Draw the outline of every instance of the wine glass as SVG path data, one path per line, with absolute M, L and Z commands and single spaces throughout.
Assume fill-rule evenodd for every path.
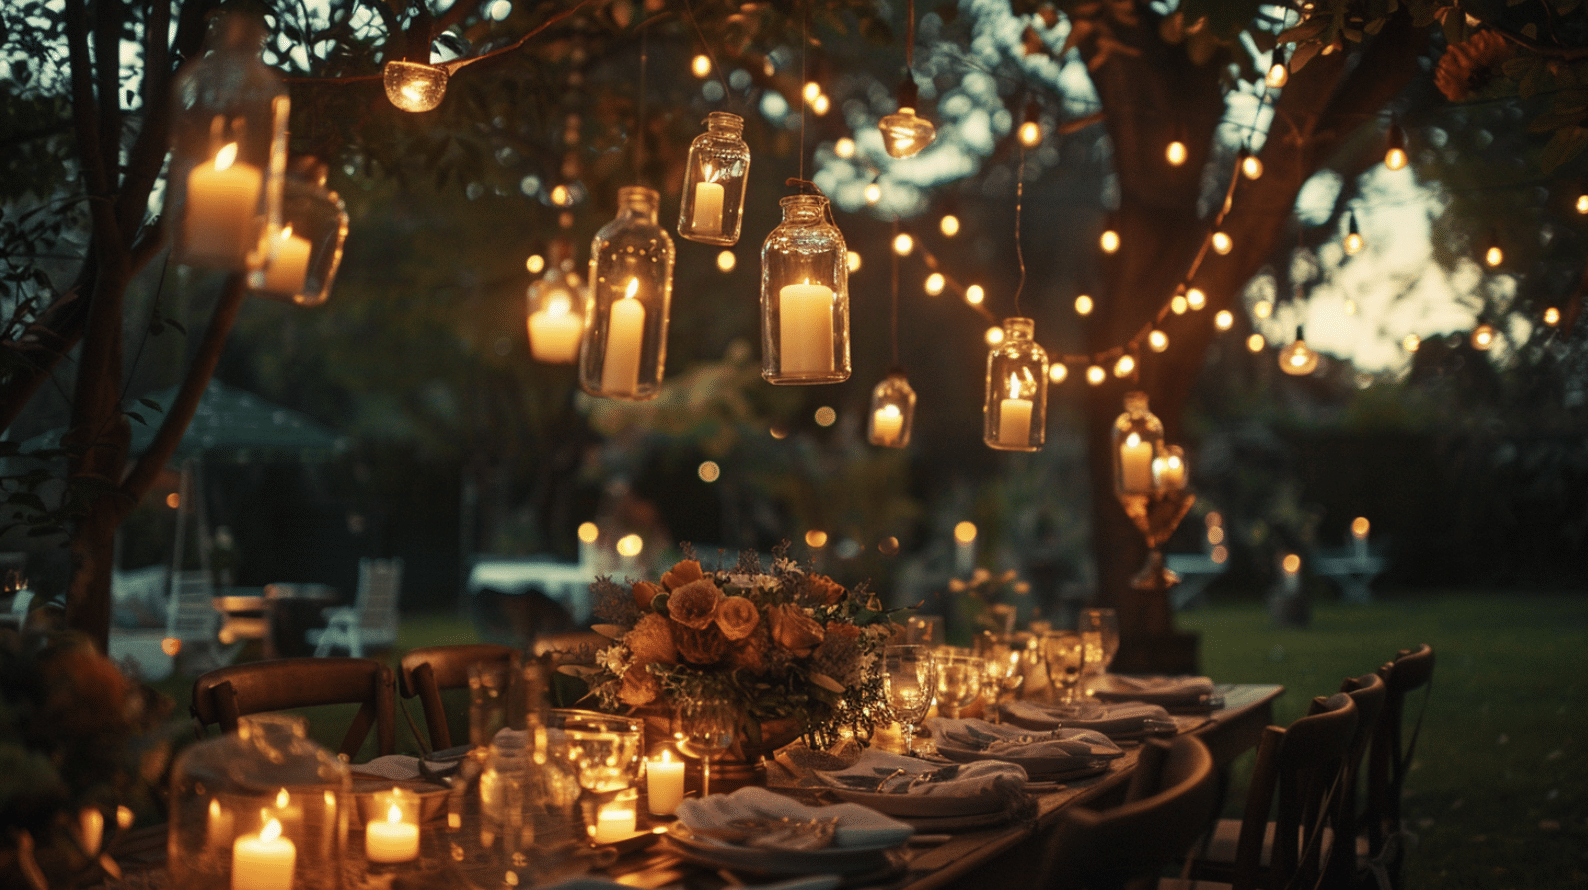
M 738 710 L 727 702 L 717 701 L 688 701 L 680 705 L 674 713 L 673 733 L 677 747 L 686 755 L 700 759 L 702 767 L 702 797 L 709 795 L 710 762 L 716 757 L 727 751 L 733 744 L 738 722 Z
M 936 701 L 942 715 L 951 719 L 957 719 L 962 709 L 975 702 L 981 693 L 982 661 L 978 657 L 962 654 L 934 655 L 937 665 Z
M 1073 631 L 1050 631 L 1041 637 L 1041 652 L 1050 686 L 1050 695 L 1057 693 L 1056 703 L 1062 711 L 1073 712 L 1079 709 L 1078 685 L 1086 662 L 1086 649 L 1082 633 Z
M 935 660 L 928 647 L 915 645 L 894 645 L 885 647 L 883 657 L 883 673 L 888 701 L 895 718 L 905 727 L 907 753 L 914 754 L 914 741 L 918 726 L 923 721 L 933 702 L 937 683 Z
M 991 692 L 992 722 L 1001 723 L 1001 703 L 1005 693 L 1012 694 L 1018 690 L 1024 681 L 1023 667 L 1024 649 L 1015 649 L 1003 644 L 996 644 L 983 654 L 983 687 Z
M 1107 671 L 1119 647 L 1118 619 L 1115 610 L 1107 608 L 1084 609 L 1078 618 L 1078 630 L 1082 633 L 1086 648 L 1085 683 L 1085 693 L 1090 696 L 1092 681 Z

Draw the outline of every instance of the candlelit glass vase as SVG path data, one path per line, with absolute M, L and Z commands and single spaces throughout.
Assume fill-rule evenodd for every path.
M 275 713 L 243 717 L 237 733 L 196 742 L 181 754 L 172 768 L 167 857 L 171 886 L 191 890 L 339 890 L 343 885 L 344 858 L 353 803 L 349 767 L 325 748 L 308 739 L 303 719 Z
M 619 189 L 617 217 L 597 232 L 592 242 L 590 270 L 584 316 L 586 320 L 579 361 L 581 386 L 589 395 L 637 401 L 653 399 L 660 390 L 664 370 L 675 248 L 669 235 L 657 224 L 658 192 L 644 187 L 632 186 Z
M 1048 360 L 1044 350 L 1033 340 L 1034 322 L 1028 318 L 1008 318 L 1003 325 L 1004 339 L 988 353 L 984 415 L 984 440 L 988 446 L 998 450 L 1037 451 L 1043 446 L 1045 439 L 1045 418 Z
M 183 264 L 243 272 L 259 268 L 275 247 L 264 236 L 279 230 L 284 172 L 287 160 L 286 128 L 290 101 L 283 81 L 259 59 L 267 30 L 254 15 L 232 12 L 213 19 L 203 54 L 184 65 L 174 79 L 171 122 L 172 150 L 165 192 L 163 216 L 171 233 L 174 259 Z
M 327 167 L 313 156 L 296 159 L 284 185 L 282 203 L 282 226 L 267 236 L 267 241 L 274 245 L 262 267 L 250 273 L 250 284 L 259 296 L 306 306 L 317 306 L 326 301 L 338 270 L 348 229 L 348 216 L 340 196 L 326 187 Z
M 1115 421 L 1112 432 L 1116 495 L 1126 513 L 1142 534 L 1149 549 L 1147 561 L 1131 582 L 1134 588 L 1146 590 L 1166 590 L 1180 580 L 1165 564 L 1161 548 L 1192 506 L 1196 497 L 1185 488 L 1189 470 L 1180 446 L 1165 446 L 1162 422 L 1149 411 L 1147 394 L 1133 390 L 1125 396 L 1125 410 Z
M 542 277 L 531 283 L 526 292 L 527 316 L 527 330 L 532 356 L 536 361 L 555 364 L 574 364 L 578 361 L 580 344 L 584 332 L 583 297 L 577 275 L 572 274 L 572 248 L 565 240 L 560 239 L 552 243 L 548 265 Z
M 743 120 L 740 116 L 725 112 L 711 112 L 705 122 L 708 130 L 693 141 L 689 150 L 681 199 L 678 232 L 681 237 L 697 242 L 722 245 L 736 245 L 741 233 L 742 215 L 750 158 L 749 148 L 742 138 Z
M 890 371 L 887 377 L 873 388 L 868 429 L 868 442 L 882 447 L 905 448 L 910 439 L 916 396 L 903 371 L 897 368 Z
M 828 201 L 820 195 L 798 195 L 782 198 L 784 219 L 768 236 L 762 248 L 761 316 L 762 320 L 763 378 L 774 384 L 814 384 L 842 382 L 850 376 L 849 317 L 847 250 L 841 233 L 831 219 Z

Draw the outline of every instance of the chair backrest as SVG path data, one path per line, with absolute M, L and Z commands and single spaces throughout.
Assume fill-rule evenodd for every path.
M 356 757 L 372 727 L 376 731 L 378 755 L 395 754 L 395 681 L 389 666 L 374 659 L 343 657 L 296 657 L 245 663 L 216 669 L 197 677 L 193 689 L 191 710 L 201 738 L 209 726 L 219 726 L 222 732 L 236 732 L 240 716 L 326 705 L 359 705 L 337 751 L 349 759 Z
M 1358 721 L 1355 703 L 1348 694 L 1340 693 L 1314 699 L 1309 713 L 1285 728 L 1266 727 L 1258 748 L 1236 850 L 1233 888 L 1243 890 L 1258 887 L 1313 886 L 1326 860 L 1325 839 L 1333 831 L 1334 801 L 1338 792 L 1345 761 Z M 1262 873 L 1261 860 L 1271 813 L 1274 826 L 1268 875 Z
M 1131 880 L 1157 874 L 1167 863 L 1182 858 L 1214 814 L 1218 795 L 1213 759 L 1205 745 L 1195 736 L 1181 735 L 1168 742 L 1153 740 L 1146 743 L 1142 753 L 1156 747 L 1155 755 L 1137 763 L 1138 777 L 1143 769 L 1154 775 L 1143 783 L 1146 795 L 1103 811 L 1074 806 L 1063 811 L 1048 841 L 1041 872 L 1049 882 L 1099 889 L 1125 886 Z
M 489 663 L 512 667 L 520 657 L 519 649 L 504 645 L 482 643 L 422 647 L 408 651 L 401 659 L 399 677 L 399 692 L 405 698 L 419 697 L 424 714 L 432 750 L 443 750 L 453 745 L 446 712 L 441 697 L 442 691 L 467 688 L 469 666 L 478 663 Z
M 1350 697 L 1356 706 L 1358 721 L 1347 751 L 1340 789 L 1335 802 L 1334 828 L 1340 838 L 1355 838 L 1358 832 L 1359 781 L 1363 774 L 1364 757 L 1378 725 L 1387 695 L 1387 686 L 1377 672 L 1343 680 L 1339 691 Z M 1356 850 L 1354 842 L 1334 843 L 1329 866 L 1333 882 L 1348 880 L 1356 871 Z
M 377 559 L 363 558 L 359 565 L 359 583 L 354 606 L 358 610 L 360 627 L 370 639 L 395 640 L 399 621 L 398 605 L 403 567 L 403 559 Z
M 182 571 L 171 574 L 171 592 L 167 604 L 167 637 L 183 642 L 196 641 L 214 641 L 217 637 L 221 616 L 214 606 L 214 590 L 213 579 L 207 571 Z
M 1415 748 L 1417 728 L 1413 727 L 1409 738 L 1404 735 L 1405 704 L 1408 693 L 1431 684 L 1435 658 L 1433 648 L 1426 643 L 1415 648 L 1400 651 L 1392 661 L 1379 668 L 1378 673 L 1385 681 L 1386 693 L 1381 714 L 1369 747 L 1367 792 L 1360 824 L 1368 834 L 1370 855 L 1377 856 L 1382 849 L 1387 837 L 1401 830 L 1401 805 L 1405 776 Z

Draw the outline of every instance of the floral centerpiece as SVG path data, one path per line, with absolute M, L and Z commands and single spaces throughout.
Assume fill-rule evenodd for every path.
M 744 716 L 743 729 L 753 735 L 767 722 L 792 723 L 813 747 L 826 747 L 847 730 L 864 739 L 887 714 L 878 654 L 894 627 L 889 615 L 863 587 L 851 591 L 829 577 L 799 567 L 780 546 L 768 571 L 755 553 L 745 553 L 730 570 L 705 570 L 695 558 L 685 558 L 654 582 L 641 580 L 625 587 L 603 577 L 592 586 L 597 616 L 608 623 L 595 628 L 615 641 L 598 652 L 591 690 L 606 710 L 673 709 L 682 701 L 730 701 Z

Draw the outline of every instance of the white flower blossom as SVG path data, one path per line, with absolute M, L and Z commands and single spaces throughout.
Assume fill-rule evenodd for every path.
M 623 676 L 628 670 L 629 654 L 623 645 L 615 645 L 606 649 L 598 651 L 595 656 L 596 663 L 605 670 L 619 677 Z

